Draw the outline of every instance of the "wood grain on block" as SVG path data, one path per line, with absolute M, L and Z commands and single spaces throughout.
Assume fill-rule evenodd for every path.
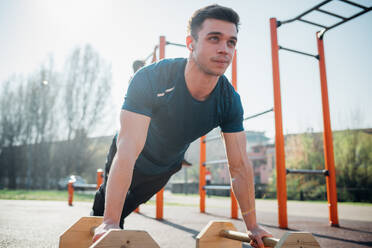
M 286 232 L 280 240 L 276 247 L 281 248 L 320 248 L 319 244 L 316 240 L 311 233 L 303 232 Z
M 159 246 L 152 238 L 148 233 L 144 231 L 130 230 L 115 230 L 113 229 L 105 234 L 89 248 L 160 248 Z
M 92 230 L 98 226 L 103 222 L 103 217 L 83 217 L 80 219 L 63 233 L 60 237 L 59 248 L 86 248 L 92 245 L 92 241 L 93 235 Z
M 235 231 L 237 230 L 234 225 L 230 222 L 224 221 L 210 221 L 208 225 L 199 233 L 196 239 L 196 248 L 228 248 L 226 247 L 233 248 L 242 248 L 242 242 L 240 241 L 225 238 L 220 236 L 221 229 L 222 230 L 231 230 Z
M 212 221 L 198 234 L 196 242 L 196 248 L 242 248 L 242 242 L 250 242 L 250 239 L 247 233 L 237 232 L 236 229 L 232 223 L 225 221 Z M 284 248 L 320 248 L 318 243 L 311 233 L 303 232 L 287 232 L 280 240 L 272 237 L 264 237 L 263 240 L 265 247 Z

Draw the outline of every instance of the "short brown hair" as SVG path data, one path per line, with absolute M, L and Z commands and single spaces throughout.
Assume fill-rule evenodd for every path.
M 214 19 L 226 21 L 235 24 L 237 30 L 238 32 L 238 27 L 240 24 L 240 20 L 239 16 L 233 9 L 215 4 L 214 5 L 210 5 L 200 9 L 196 10 L 190 19 L 188 25 L 188 32 L 196 39 L 198 39 L 197 34 L 201 27 L 203 23 L 206 19 Z

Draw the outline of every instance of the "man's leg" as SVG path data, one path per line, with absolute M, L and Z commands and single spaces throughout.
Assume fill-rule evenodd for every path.
M 117 135 L 115 135 L 112 142 L 107 158 L 105 166 L 104 181 L 96 193 L 93 205 L 93 216 L 103 216 L 104 212 L 105 198 L 105 192 L 108 176 L 113 159 L 117 151 L 116 142 Z

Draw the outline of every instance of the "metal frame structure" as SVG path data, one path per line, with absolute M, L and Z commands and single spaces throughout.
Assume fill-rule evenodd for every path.
M 275 18 L 270 18 L 272 57 L 273 77 L 274 99 L 275 125 L 276 135 L 275 134 L 276 154 L 277 188 L 278 210 L 278 219 L 280 228 L 288 228 L 287 207 L 286 173 L 305 174 L 318 174 L 326 176 L 327 192 L 327 197 L 329 209 L 329 221 L 332 226 L 339 226 L 337 206 L 337 195 L 332 134 L 330 119 L 328 93 L 325 60 L 323 39 L 326 32 L 340 25 L 372 10 L 372 7 L 368 7 L 346 0 L 338 0 L 344 3 L 362 9 L 359 12 L 349 17 L 342 16 L 320 8 L 334 0 L 327 0 L 322 2 L 310 9 L 291 19 L 283 21 L 279 21 Z M 322 102 L 324 133 L 324 146 L 325 170 L 318 171 L 298 170 L 287 170 L 285 166 L 285 156 L 282 117 L 279 64 L 279 50 L 283 50 L 299 54 L 316 58 L 319 63 Z M 322 28 L 322 30 L 317 32 L 316 35 L 318 50 L 318 54 L 314 55 L 304 52 L 284 47 L 278 45 L 277 30 L 281 25 L 290 23 L 296 21 L 298 21 Z M 330 26 L 328 26 L 303 19 L 304 16 L 314 11 L 318 12 L 341 19 L 340 21 Z
M 104 174 L 102 169 L 97 169 L 96 176 L 96 184 L 83 184 L 75 185 L 75 180 L 71 179 L 69 181 L 67 185 L 68 197 L 68 204 L 69 206 L 73 206 L 73 201 L 74 191 L 77 190 L 98 190 L 103 182 Z

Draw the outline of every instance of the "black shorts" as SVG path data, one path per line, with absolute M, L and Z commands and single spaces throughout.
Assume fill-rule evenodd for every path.
M 181 169 L 181 165 L 173 171 L 158 175 L 148 175 L 144 174 L 134 167 L 132 179 L 131 184 L 127 193 L 121 216 L 120 227 L 123 228 L 124 218 L 132 212 L 141 204 L 146 202 L 154 195 L 160 190 L 164 187 L 169 180 L 171 176 Z M 108 175 L 113 159 L 116 153 L 116 137 L 115 137 L 110 148 L 109 155 L 108 153 L 105 169 L 105 178 L 104 182 L 96 193 L 93 206 L 93 216 L 103 216 L 104 212 L 105 198 L 105 194 Z

